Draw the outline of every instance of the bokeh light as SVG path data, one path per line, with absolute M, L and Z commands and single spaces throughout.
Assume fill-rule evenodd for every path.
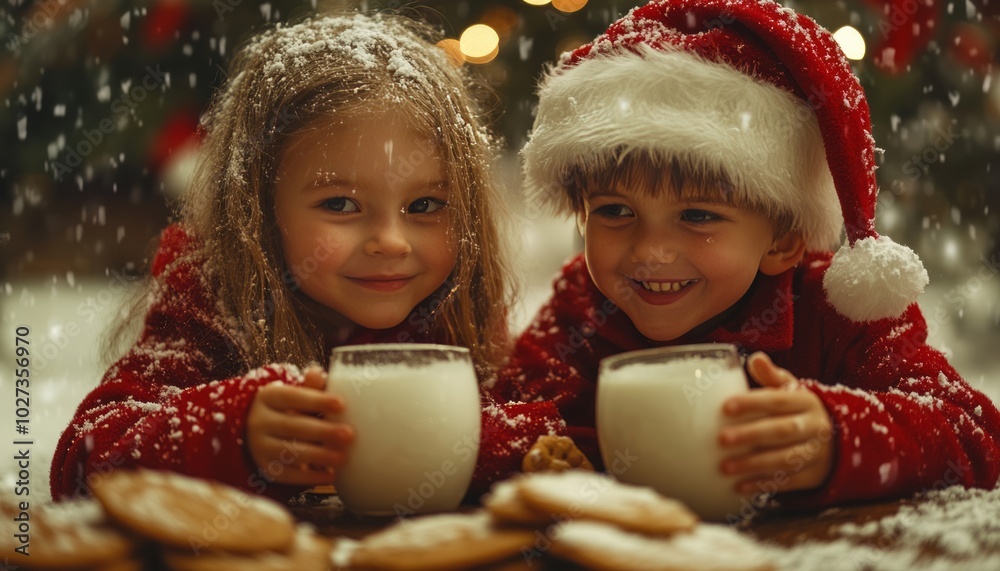
M 864 39 L 858 30 L 850 26 L 844 26 L 834 32 L 833 36 L 841 48 L 847 58 L 853 60 L 859 60 L 863 59 L 866 51 L 866 47 Z
M 484 24 L 475 24 L 466 29 L 460 36 L 460 48 L 467 61 L 474 63 L 485 63 L 492 60 L 498 52 L 499 44 L 499 35 L 493 28 Z
M 572 13 L 580 10 L 587 4 L 588 0 L 551 0 L 552 6 L 558 10 L 565 13 Z
M 518 25 L 518 16 L 516 12 L 507 6 L 498 5 L 486 9 L 478 19 L 480 24 L 484 24 L 494 29 L 501 38 L 501 43 L 505 43 L 516 29 Z

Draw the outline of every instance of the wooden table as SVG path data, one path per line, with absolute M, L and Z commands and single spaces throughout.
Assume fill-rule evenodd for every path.
M 787 547 L 795 546 L 807 541 L 832 541 L 839 536 L 834 530 L 843 524 L 850 523 L 862 525 L 897 513 L 902 506 L 914 502 L 894 500 L 886 502 L 865 504 L 814 512 L 786 514 L 776 513 L 766 514 L 751 521 L 745 530 L 759 540 Z M 887 544 L 892 538 L 888 537 L 880 540 L 883 545 Z
M 795 568 L 820 569 L 893 569 L 899 563 L 901 553 L 908 557 L 917 557 L 920 562 L 933 564 L 934 569 L 951 569 L 947 554 L 938 546 L 931 544 L 905 547 L 909 552 L 898 551 L 896 535 L 870 526 L 876 532 L 863 538 L 842 533 L 838 530 L 847 523 L 860 527 L 896 514 L 907 506 L 918 506 L 922 501 L 906 499 L 836 508 L 820 512 L 784 514 L 776 512 L 766 513 L 741 527 L 741 532 L 751 535 L 778 555 L 799 550 Z M 289 506 L 298 519 L 312 523 L 327 537 L 346 537 L 358 539 L 392 524 L 393 518 L 362 518 L 347 512 L 335 496 L 305 495 L 301 503 L 294 503 Z M 493 567 L 487 569 L 580 569 L 552 558 L 545 558 L 543 566 L 536 560 L 530 565 Z M 822 552 L 822 544 L 845 545 L 848 540 L 859 546 L 860 552 L 844 552 L 843 558 L 850 561 L 832 561 L 830 553 Z M 979 566 L 978 559 L 959 561 L 961 569 L 1000 569 L 992 564 L 1000 561 L 1000 533 L 998 533 L 995 550 L 988 554 L 989 567 Z M 463 506 L 459 511 L 472 511 L 478 506 Z M 816 561 L 810 560 L 813 556 L 802 548 L 814 549 Z

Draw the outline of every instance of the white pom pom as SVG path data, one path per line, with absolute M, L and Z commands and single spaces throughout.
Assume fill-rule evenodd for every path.
M 928 275 L 919 258 L 913 250 L 905 246 L 897 244 L 887 237 L 882 236 L 876 239 L 871 237 L 856 241 L 853 247 L 845 245 L 834 255 L 830 266 L 825 274 L 823 284 L 829 301 L 841 314 L 856 322 L 864 322 L 900 316 L 910 304 L 914 303 L 928 282 Z

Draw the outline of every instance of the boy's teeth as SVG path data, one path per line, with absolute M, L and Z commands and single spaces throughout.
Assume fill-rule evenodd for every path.
M 695 280 L 687 280 L 679 282 L 669 282 L 665 283 L 655 282 L 648 282 L 642 281 L 641 284 L 645 289 L 656 292 L 676 292 L 688 285 Z

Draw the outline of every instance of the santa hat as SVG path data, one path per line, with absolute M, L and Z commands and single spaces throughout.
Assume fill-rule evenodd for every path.
M 865 96 L 834 38 L 811 19 L 768 0 L 655 0 L 621 18 L 593 42 L 565 55 L 542 82 L 535 125 L 522 153 L 528 190 L 566 209 L 572 208 L 564 182 L 571 169 L 604 164 L 622 150 L 681 161 L 692 168 L 725 173 L 745 199 L 792 214 L 796 227 L 807 235 L 809 250 L 825 250 L 836 244 L 845 225 L 847 241 L 834 256 L 823 282 L 829 302 L 843 315 L 858 322 L 900 316 L 924 289 L 928 276 L 915 252 L 875 233 L 874 216 L 877 193 L 875 148 Z

